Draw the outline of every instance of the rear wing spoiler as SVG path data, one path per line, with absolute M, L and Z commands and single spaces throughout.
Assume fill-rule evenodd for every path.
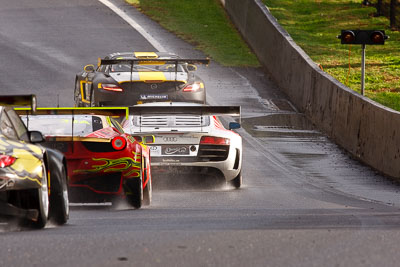
M 230 116 L 241 116 L 241 110 L 240 106 L 133 106 L 131 107 L 97 107 L 93 108 L 83 107 L 69 107 L 55 108 L 53 107 L 37 108 L 35 112 L 32 108 L 14 108 L 19 115 L 80 115 L 84 114 L 91 115 L 119 116 L 138 115 L 173 114 L 171 115 L 178 114 L 212 115 L 219 116 L 223 115 Z
M 29 108 L 14 108 L 18 115 L 94 115 L 115 116 L 123 116 L 127 117 L 129 113 L 127 107 L 57 107 L 59 108 L 53 107 L 43 107 L 41 108 L 36 108 L 36 110 Z
M 0 98 L 0 105 L 5 106 L 30 106 L 29 110 L 30 109 L 35 111 L 37 107 L 37 103 L 36 96 L 32 94 L 30 95 L 1 95 Z
M 159 58 L 153 59 L 148 58 L 144 59 L 101 59 L 99 58 L 98 66 L 99 65 L 105 65 L 124 64 L 128 64 L 132 65 L 137 64 L 144 64 L 146 63 L 151 64 L 152 62 L 156 63 L 169 64 L 174 64 L 176 65 L 180 63 L 197 64 L 203 64 L 207 65 L 210 63 L 210 59 L 157 59 Z
M 142 106 L 138 105 L 140 106 L 135 106 L 129 107 L 129 115 L 173 115 L 177 114 L 184 115 L 212 115 L 219 116 L 223 115 L 228 116 L 241 116 L 241 106 Z
M 46 141 L 62 141 L 64 142 L 69 141 L 73 141 L 90 142 L 98 142 L 107 143 L 111 142 L 111 139 L 107 138 L 86 137 L 76 136 L 56 136 L 54 137 L 46 137 Z
M 61 107 L 57 108 L 53 107 L 46 107 L 36 108 L 36 111 L 31 108 L 14 108 L 18 115 L 94 115 L 117 116 L 123 116 L 134 115 L 138 116 L 143 115 L 172 115 L 177 114 L 186 115 L 184 114 L 193 115 L 208 115 L 223 116 L 221 115 L 230 116 L 241 116 L 241 106 L 132 106 L 130 107 Z

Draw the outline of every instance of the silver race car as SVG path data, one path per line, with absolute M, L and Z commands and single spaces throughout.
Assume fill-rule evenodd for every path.
M 160 103 L 148 103 L 130 107 L 130 115 L 122 124 L 126 132 L 133 134 L 150 134 L 155 136 L 155 142 L 150 146 L 152 171 L 154 176 L 158 173 L 166 173 L 171 172 L 181 174 L 188 174 L 191 178 L 197 175 L 202 178 L 208 175 L 223 177 L 227 183 L 239 188 L 242 183 L 241 167 L 242 163 L 242 137 L 231 130 L 240 128 L 240 123 L 234 122 L 229 123 L 229 130 L 225 128 L 217 116 L 223 115 L 240 116 L 240 107 L 230 106 L 209 106 L 191 103 Z

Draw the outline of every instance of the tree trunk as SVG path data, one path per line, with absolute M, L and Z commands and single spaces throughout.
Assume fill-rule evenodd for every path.
M 392 28 L 396 28 L 396 1 L 398 0 L 391 0 L 390 3 L 390 27 Z
M 376 9 L 377 7 L 377 16 L 381 16 L 383 15 L 382 12 L 382 0 L 378 0 L 377 5 Z

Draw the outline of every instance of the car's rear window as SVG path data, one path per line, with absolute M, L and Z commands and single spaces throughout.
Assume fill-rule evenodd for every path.
M 96 116 L 76 115 L 72 118 L 72 115 L 40 115 L 38 116 L 23 116 L 22 118 L 24 122 L 27 126 L 30 131 L 34 130 L 41 131 L 43 135 L 48 136 L 68 136 L 72 135 L 72 130 L 74 136 L 85 136 L 95 131 L 103 128 L 103 124 L 101 118 Z

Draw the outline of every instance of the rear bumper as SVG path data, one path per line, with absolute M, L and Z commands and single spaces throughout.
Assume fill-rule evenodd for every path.
M 105 174 L 100 173 L 81 175 L 74 175 L 70 177 L 70 181 L 69 186 L 71 190 L 86 189 L 91 191 L 96 194 L 103 195 L 118 195 L 122 194 L 122 186 L 124 179 L 129 179 L 122 176 L 120 172 L 111 173 Z
M 199 169 L 203 170 L 207 169 L 214 170 L 212 169 L 218 170 L 218 172 L 222 174 L 226 181 L 229 181 L 235 178 L 239 174 L 241 170 L 242 160 L 242 155 L 241 151 L 237 148 L 231 146 L 228 156 L 226 160 L 220 161 L 195 161 L 185 162 L 185 158 L 175 157 L 152 157 L 152 161 L 151 164 L 153 173 L 158 172 L 156 171 L 164 168 L 162 167 L 173 169 L 179 173 L 181 169 L 182 172 L 192 167 L 195 169 Z
M 15 174 L 10 172 L 5 172 L 7 173 L 0 173 L 0 192 L 10 190 L 15 190 L 32 189 L 36 189 L 41 187 L 41 178 L 37 177 L 35 178 L 25 177 L 19 176 Z
M 70 202 L 81 203 L 107 202 L 112 201 L 117 198 L 125 197 L 124 185 L 128 179 L 139 179 L 136 177 L 125 177 L 120 174 L 122 173 L 112 173 L 110 174 L 97 175 L 85 176 L 79 176 L 71 177 L 76 181 L 69 184 L 69 198 Z
M 188 163 L 182 162 L 181 163 L 177 162 L 165 162 L 151 163 L 153 173 L 157 173 L 157 171 L 162 169 L 162 167 L 166 167 L 167 168 L 176 170 L 179 174 L 180 170 L 184 171 L 185 170 L 189 168 L 187 167 L 193 167 L 197 168 L 202 167 L 210 169 L 217 169 L 222 174 L 226 181 L 229 181 L 233 179 L 239 174 L 241 167 L 240 165 L 239 168 L 235 169 L 229 168 L 231 166 L 230 162 L 225 161 L 223 162 L 192 162 Z
M 72 203 L 96 203 L 109 202 L 118 197 L 120 197 L 123 195 L 107 194 L 100 194 L 95 192 L 89 188 L 85 187 L 70 187 L 69 190 L 69 201 Z

